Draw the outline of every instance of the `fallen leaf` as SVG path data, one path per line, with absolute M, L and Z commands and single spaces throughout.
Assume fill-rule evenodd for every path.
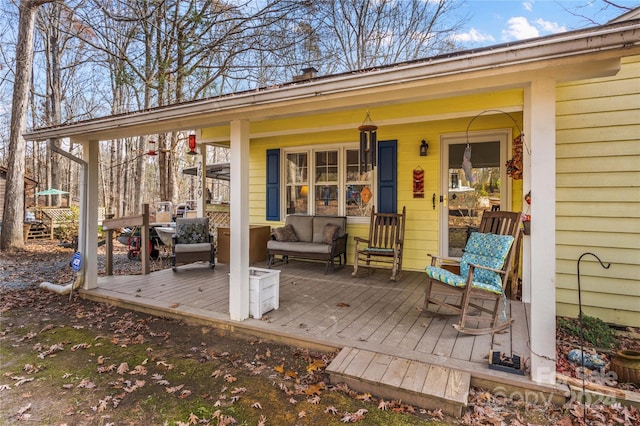
M 184 384 L 183 384 L 172 387 L 167 387 L 166 390 L 167 393 L 174 393 L 180 390 L 184 387 Z
M 338 413 L 338 411 L 334 406 L 330 406 L 325 409 L 324 413 L 335 415 L 339 414 Z
M 369 392 L 362 394 L 357 396 L 357 399 L 364 401 L 370 402 L 372 400 L 372 396 Z
M 262 410 L 262 407 L 260 403 L 259 402 L 255 402 L 257 403 L 252 404 L 252 408 L 254 408 Z
M 318 370 L 325 367 L 326 365 L 324 361 L 320 359 L 321 360 L 314 360 L 311 364 L 307 365 L 306 369 L 308 373 Z
M 310 395 L 319 395 L 326 386 L 322 382 L 318 382 L 320 383 L 309 385 L 308 387 L 305 391 L 305 394 Z

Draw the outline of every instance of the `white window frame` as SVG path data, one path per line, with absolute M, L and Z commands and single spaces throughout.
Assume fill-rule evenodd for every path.
M 283 218 L 287 216 L 286 187 L 287 189 L 285 169 L 288 154 L 299 153 L 306 153 L 308 159 L 307 170 L 308 168 L 307 184 L 309 188 L 308 195 L 308 209 L 307 214 L 311 215 L 315 214 L 315 201 L 310 198 L 314 196 L 315 180 L 315 170 L 316 152 L 322 152 L 335 150 L 338 151 L 338 186 L 339 190 L 338 203 L 338 211 L 337 215 L 347 217 L 348 223 L 369 223 L 369 217 L 359 216 L 346 216 L 346 186 L 347 182 L 346 173 L 346 150 L 359 150 L 359 146 L 357 142 L 333 144 L 310 145 L 282 148 L 280 174 L 280 182 L 283 182 L 280 186 L 281 196 L 280 211 Z M 371 189 L 373 196 L 370 202 L 375 204 L 377 197 L 377 178 L 376 169 L 374 169 L 371 176 Z

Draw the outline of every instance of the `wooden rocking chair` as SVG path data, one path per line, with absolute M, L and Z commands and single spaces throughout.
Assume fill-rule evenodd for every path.
M 470 236 L 460 261 L 429 255 L 432 259 L 431 264 L 425 270 L 428 276 L 423 312 L 433 315 L 444 315 L 429 310 L 429 305 L 434 304 L 460 316 L 459 323 L 454 325 L 455 329 L 464 333 L 476 335 L 494 333 L 508 327 L 514 320 L 506 317 L 506 301 L 505 288 L 510 278 L 521 233 L 520 228 L 521 217 L 519 212 L 487 211 L 483 215 L 478 232 L 474 232 Z M 460 295 L 460 304 L 445 301 L 447 296 L 441 294 L 439 298 L 433 293 L 434 286 L 441 286 Z M 459 276 L 442 266 L 460 265 L 460 272 Z M 489 326 L 484 328 L 470 326 L 470 323 L 489 322 Z M 490 307 L 485 307 L 481 301 L 473 298 L 491 299 Z M 487 312 L 490 316 L 481 316 Z
M 354 269 L 352 276 L 360 276 L 365 275 L 371 272 L 370 263 L 373 262 L 391 265 L 391 281 L 397 281 L 401 273 L 404 235 L 405 217 L 406 212 L 404 206 L 401 214 L 387 213 L 375 213 L 375 208 L 372 209 L 370 222 L 369 239 L 354 237 L 356 244 L 355 250 Z M 366 266 L 366 272 L 359 271 L 359 262 L 365 262 Z

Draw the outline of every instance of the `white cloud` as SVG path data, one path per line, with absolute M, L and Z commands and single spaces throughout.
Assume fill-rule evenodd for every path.
M 530 2 L 523 2 L 522 6 L 523 4 L 524 9 L 530 12 L 533 10 L 533 4 Z
M 540 18 L 535 21 L 535 23 L 544 31 L 550 33 L 557 33 L 566 32 L 567 30 L 565 26 L 561 26 L 561 25 L 555 22 L 546 21 Z
M 491 34 L 483 34 L 479 31 L 472 27 L 468 32 L 464 33 L 459 33 L 454 35 L 453 38 L 455 41 L 464 42 L 479 43 L 492 42 L 496 40 Z
M 537 28 L 529 23 L 526 17 L 512 17 L 507 21 L 508 28 L 502 31 L 502 35 L 504 40 L 521 40 L 541 36 Z

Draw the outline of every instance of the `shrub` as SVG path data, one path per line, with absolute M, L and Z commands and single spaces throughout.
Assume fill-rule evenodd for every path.
M 612 328 L 602 320 L 598 318 L 582 314 L 582 328 L 584 339 L 592 345 L 596 347 L 607 348 L 614 348 L 618 346 L 617 340 Z M 579 338 L 581 326 L 579 319 L 559 318 L 558 323 L 559 327 L 574 336 Z

